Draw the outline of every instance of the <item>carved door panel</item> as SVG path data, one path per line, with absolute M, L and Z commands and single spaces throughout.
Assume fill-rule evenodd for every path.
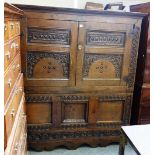
M 115 86 L 126 86 L 127 84 L 124 78 L 127 78 L 130 73 L 130 63 L 132 66 L 131 71 L 135 73 L 136 61 L 136 57 L 138 48 L 138 40 L 133 44 L 134 36 L 137 35 L 136 27 L 132 25 L 128 24 L 122 24 L 102 23 L 81 22 L 79 25 L 79 38 L 78 42 L 77 71 L 77 85 L 93 85 L 98 86 L 96 85 Z M 136 54 L 133 58 L 132 59 L 132 54 Z M 135 77 L 131 77 L 132 79 Z
M 91 125 L 106 127 L 112 127 L 116 126 L 121 127 L 119 126 L 125 124 L 123 125 L 129 124 L 130 120 L 130 111 L 131 105 L 132 95 L 120 94 L 114 94 L 116 95 L 110 94 L 104 94 L 104 95 L 97 97 L 91 97 L 89 105 L 89 116 L 88 123 Z
M 77 31 L 78 27 L 76 22 L 68 21 L 47 20 L 41 19 L 28 19 L 27 24 L 28 24 L 27 33 L 27 47 L 26 64 L 25 68 L 26 72 L 26 85 L 35 86 L 71 86 L 75 85 L 75 63 L 76 53 L 77 35 Z

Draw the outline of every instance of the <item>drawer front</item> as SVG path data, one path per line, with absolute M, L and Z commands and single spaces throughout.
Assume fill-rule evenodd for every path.
M 5 71 L 12 61 L 13 59 L 13 53 L 10 49 L 10 44 L 6 44 L 4 47 L 4 71 Z
M 5 104 L 10 94 L 15 83 L 18 76 L 21 71 L 21 63 L 20 54 L 18 54 L 11 65 L 4 78 L 4 86 L 5 90 L 3 91 L 5 92 L 4 95 L 4 102 Z
M 20 155 L 20 151 L 22 150 L 20 150 L 23 138 L 24 138 L 24 135 L 26 131 L 25 132 L 26 128 L 26 116 L 24 110 L 24 103 L 20 103 L 22 104 L 20 111 L 19 118 L 18 117 L 18 122 L 14 137 L 13 141 L 13 145 L 11 147 L 11 151 L 10 155 Z
M 18 52 L 19 54 L 20 48 L 20 37 L 18 36 L 11 41 L 10 42 L 10 50 L 13 56 L 13 59 L 17 54 Z
M 150 105 L 150 88 L 147 88 L 143 87 L 142 89 L 141 100 L 141 104 L 148 105 Z
M 11 132 L 15 119 L 18 109 L 21 99 L 21 98 L 23 94 L 23 78 L 22 74 L 16 86 L 15 91 L 12 98 L 10 102 L 11 102 L 11 103 L 7 111 L 5 116 L 6 126 L 6 131 L 7 137 L 8 139 Z
M 15 22 L 16 21 L 11 20 L 9 21 L 8 22 L 9 34 L 9 38 L 10 38 L 14 37 L 16 33 Z
M 18 52 L 19 54 L 20 48 L 20 37 L 16 37 L 16 38 L 4 46 L 4 69 L 5 71 L 10 64 L 14 58 L 17 54 Z
M 14 37 L 20 34 L 20 21 L 13 20 L 9 20 L 8 23 L 8 29 L 9 39 Z
M 4 26 L 4 42 L 8 40 L 9 38 L 9 34 L 8 25 L 8 21 L 5 21 Z

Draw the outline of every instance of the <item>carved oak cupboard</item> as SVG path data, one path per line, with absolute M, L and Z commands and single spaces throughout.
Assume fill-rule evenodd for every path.
M 138 49 L 142 23 L 146 20 L 147 16 L 143 14 L 126 13 L 102 11 L 92 11 L 86 10 L 45 7 L 22 5 L 15 5 L 23 11 L 25 15 L 22 19 L 21 31 L 22 71 L 24 74 L 24 79 L 26 99 L 28 130 L 28 148 L 38 150 L 50 150 L 58 146 L 63 145 L 71 149 L 73 149 L 83 144 L 88 144 L 92 146 L 102 145 L 103 146 L 113 142 L 118 142 L 120 135 L 120 126 L 129 124 L 132 99 L 135 76 Z

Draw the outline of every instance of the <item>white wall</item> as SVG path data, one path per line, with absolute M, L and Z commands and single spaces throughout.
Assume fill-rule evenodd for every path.
M 87 1 L 92 2 L 96 2 L 101 3 L 105 5 L 108 3 L 115 2 L 124 2 L 122 3 L 126 6 L 142 3 L 149 2 L 149 0 L 4 0 L 4 1 L 9 3 L 24 4 L 34 5 L 49 6 L 61 7 L 74 8 L 84 8 Z

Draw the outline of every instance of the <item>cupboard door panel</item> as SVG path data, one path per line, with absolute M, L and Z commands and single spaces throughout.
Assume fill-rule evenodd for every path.
M 76 77 L 77 81 L 77 85 L 81 86 L 86 85 L 95 85 L 102 86 L 100 85 L 109 86 L 125 86 L 130 84 L 130 80 L 133 86 L 134 77 L 132 75 L 136 70 L 133 65 L 136 61 L 137 54 L 136 53 L 138 49 L 138 42 L 135 36 L 139 35 L 140 28 L 136 27 L 136 28 L 131 24 L 116 24 L 102 23 L 84 22 L 80 22 L 79 25 L 78 51 L 77 62 L 77 72 Z
M 78 28 L 76 22 L 68 21 L 47 20 L 41 19 L 38 20 L 34 19 L 28 19 L 27 40 L 27 47 L 26 64 L 25 68 L 26 72 L 26 85 L 35 86 L 74 86 L 75 84 L 75 77 L 76 55 L 77 33 Z

